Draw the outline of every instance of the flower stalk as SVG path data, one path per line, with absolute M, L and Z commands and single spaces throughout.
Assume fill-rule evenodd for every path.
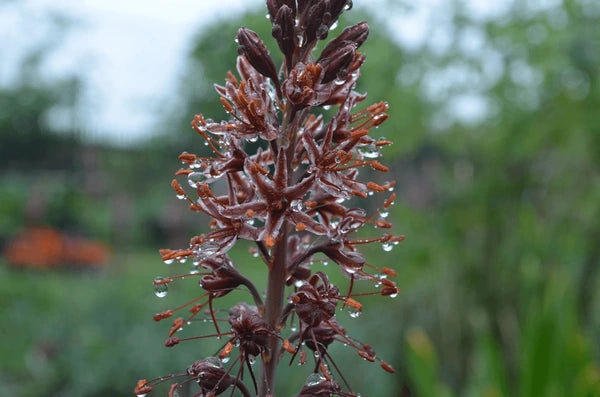
M 364 107 L 360 105 L 367 96 L 354 90 L 365 56 L 358 51 L 370 32 L 366 21 L 347 28 L 318 54 L 314 54 L 317 42 L 326 38 L 342 12 L 351 8 L 349 0 L 267 0 L 273 34 L 284 57 L 283 65 L 275 65 L 264 42 L 252 30 L 240 27 L 237 36 L 240 54 L 236 62 L 238 76 L 228 71 L 224 86 L 214 86 L 231 120 L 216 122 L 201 115 L 194 116 L 192 126 L 211 153 L 208 157 L 185 152 L 178 157 L 186 167 L 177 171 L 171 185 L 178 198 L 187 202 L 190 210 L 210 216 L 209 232 L 192 238 L 187 248 L 160 250 L 163 261 L 176 264 L 190 260 L 193 266 L 186 274 L 153 280 L 156 296 L 165 297 L 170 283 L 195 278 L 204 292 L 181 306 L 155 314 L 155 321 L 163 321 L 187 310 L 188 314 L 174 319 L 164 346 L 174 348 L 182 343 L 200 343 L 203 339 L 217 337 L 225 341 L 215 356 L 194 361 L 185 371 L 152 380 L 140 380 L 135 389 L 136 395 L 147 395 L 158 383 L 173 381 L 167 395 L 175 397 L 186 383 L 198 383 L 199 390 L 194 396 L 212 397 L 237 390 L 244 396 L 274 397 L 277 392 L 277 366 L 295 362 L 307 369 L 307 381 L 298 387 L 298 397 L 358 396 L 327 350 L 332 343 L 344 343 L 366 361 L 379 362 L 382 369 L 391 373 L 395 370 L 378 356 L 370 345 L 352 338 L 338 320 L 336 309 L 347 310 L 354 319 L 364 310 L 358 298 L 367 295 L 397 296 L 399 289 L 389 278 L 397 274 L 392 268 L 369 265 L 358 249 L 364 244 L 379 244 L 388 252 L 405 237 L 383 232 L 393 226 L 386 218 L 395 199 L 394 181 L 360 180 L 361 171 L 370 170 L 370 175 L 389 172 L 387 167 L 378 161 L 382 148 L 393 143 L 385 138 L 373 139 L 369 132 L 387 120 L 388 103 L 380 102 Z M 250 251 L 264 262 L 267 280 L 265 300 L 251 280 L 243 275 L 244 267 L 233 264 L 227 253 L 240 238 L 256 244 Z M 214 308 L 219 298 L 238 290 L 246 290 L 254 305 L 240 302 L 229 309 L 225 318 Z M 319 267 L 329 261 L 334 262 L 349 282 L 343 293 Z M 211 323 L 214 331 L 179 337 L 179 332 L 197 320 Z M 369 215 L 362 207 L 376 195 L 383 195 L 381 208 Z M 353 293 L 357 281 L 372 282 L 375 291 Z M 255 152 L 250 150 L 259 139 L 263 143 Z M 260 375 L 253 367 L 260 360 Z M 315 365 L 306 365 L 312 356 Z M 331 113 L 316 110 L 336 110 Z

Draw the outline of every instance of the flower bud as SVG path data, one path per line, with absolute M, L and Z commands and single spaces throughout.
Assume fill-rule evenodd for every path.
M 271 79 L 277 84 L 278 82 L 278 78 L 276 68 L 268 50 L 257 34 L 251 30 L 244 28 L 240 28 L 237 35 L 239 45 L 238 49 L 238 53 L 245 56 L 249 62 L 258 72 Z
M 320 64 L 324 70 L 323 77 L 321 82 L 325 84 L 332 81 L 341 74 L 345 74 L 347 66 L 351 63 L 354 58 L 356 50 L 354 44 L 348 44 L 333 52 L 330 56 L 320 60 L 318 64 Z
M 279 10 L 273 20 L 272 36 L 277 40 L 279 47 L 284 55 L 285 56 L 288 69 L 291 69 L 292 56 L 296 47 L 294 42 L 295 36 L 295 24 L 294 15 L 292 9 L 286 5 L 283 5 Z
M 365 42 L 369 33 L 369 27 L 367 23 L 363 21 L 347 28 L 336 38 L 329 43 L 323 50 L 319 58 L 319 61 L 327 57 L 339 48 L 347 44 L 353 43 L 357 49 L 359 47 Z
M 274 16 L 278 13 L 283 6 L 287 6 L 292 12 L 294 18 L 295 17 L 296 11 L 296 0 L 267 0 L 266 3 L 269 14 L 273 21 Z

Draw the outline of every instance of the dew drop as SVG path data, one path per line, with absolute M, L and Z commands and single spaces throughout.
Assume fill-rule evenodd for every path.
M 382 155 L 381 154 L 378 147 L 374 144 L 371 144 L 360 147 L 359 149 L 363 156 L 363 157 L 371 159 L 380 157 Z
M 206 180 L 206 176 L 203 173 L 199 172 L 193 172 L 188 175 L 188 183 L 192 188 L 196 188 L 198 184 L 202 183 Z
M 334 79 L 334 84 L 340 86 L 338 85 L 343 85 L 346 81 L 346 79 L 344 78 L 336 77 L 335 81 Z
M 324 110 L 329 110 L 331 109 L 331 105 L 324 105 L 322 106 Z
M 256 358 L 253 356 L 249 355 L 248 358 L 248 362 L 252 365 L 254 365 L 256 362 Z
M 177 199 L 182 200 L 186 198 L 187 197 L 183 194 L 177 194 L 176 197 Z
M 335 21 L 330 27 L 329 29 L 330 31 L 335 30 L 338 26 L 338 21 Z
M 348 312 L 351 318 L 356 318 L 360 317 L 361 313 L 362 312 L 354 309 L 349 309 Z
M 303 200 L 293 200 L 290 204 L 291 209 L 296 212 L 300 212 L 304 210 L 304 203 L 301 201 Z
M 168 259 L 165 259 L 163 262 L 168 265 L 172 264 L 174 261 L 174 259 L 172 258 Z
M 190 269 L 189 273 L 192 274 L 196 274 L 200 273 L 199 265 L 194 262 L 191 266 Z
M 386 243 L 382 243 L 382 247 L 385 252 L 389 252 L 393 249 L 393 245 L 388 242 L 384 242 Z
M 166 296 L 168 292 L 168 284 L 166 283 L 162 283 L 156 284 L 156 282 L 160 282 L 164 280 L 164 278 L 159 276 L 154 279 L 155 284 L 154 285 L 154 292 L 157 297 L 162 298 Z
M 305 37 L 304 33 L 300 33 L 296 36 L 298 47 L 302 47 L 303 46 L 305 41 Z
M 258 136 L 255 136 L 247 138 L 247 141 L 251 143 L 254 143 L 258 141 Z
M 295 281 L 294 285 L 298 288 L 302 287 L 304 285 L 304 281 L 302 280 L 299 280 Z
M 182 264 L 186 263 L 187 259 L 187 257 L 183 256 L 185 257 L 182 257 L 178 258 L 178 262 Z
M 225 364 L 230 361 L 230 357 L 225 357 L 221 358 L 221 363 Z
M 319 374 L 315 373 L 311 373 L 307 378 L 305 382 L 305 386 L 315 386 L 326 380 L 324 377 Z
M 207 357 L 204 361 L 208 364 L 214 367 L 219 368 L 221 367 L 221 362 L 218 358 L 214 357 Z
M 323 266 L 328 266 L 329 262 L 328 261 L 324 261 L 322 262 Z
M 348 10 L 352 9 L 353 5 L 353 3 L 351 0 L 347 2 L 344 7 L 344 10 L 348 11 Z
M 289 329 L 293 332 L 296 332 L 297 330 L 297 328 L 296 327 L 292 327 Z
M 386 218 L 389 216 L 389 211 L 385 210 L 380 210 L 379 213 L 380 217 L 385 219 Z
M 237 348 L 241 345 L 241 341 L 238 339 L 237 339 L 233 342 L 233 346 Z
M 397 297 L 398 295 L 398 293 L 392 293 L 394 294 L 390 294 L 389 297 L 393 299 Z
M 318 351 L 315 350 L 313 354 L 315 358 L 319 358 L 320 355 Z
M 270 14 L 268 13 L 264 16 L 266 16 L 266 19 L 270 20 L 271 18 Z

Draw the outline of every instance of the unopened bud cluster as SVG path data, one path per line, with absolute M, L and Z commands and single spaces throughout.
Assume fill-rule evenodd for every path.
M 164 263 L 192 262 L 189 271 L 177 276 L 155 278 L 154 283 L 156 296 L 166 296 L 170 283 L 180 279 L 195 278 L 204 292 L 182 306 L 155 314 L 155 321 L 173 321 L 164 346 L 174 347 L 182 343 L 201 343 L 202 338 L 217 337 L 225 342 L 215 356 L 197 360 L 182 372 L 150 380 L 140 380 L 135 389 L 137 396 L 149 393 L 157 383 L 171 381 L 169 397 L 177 396 L 183 385 L 194 382 L 199 388 L 195 396 L 216 396 L 236 389 L 244 396 L 276 396 L 276 365 L 306 364 L 307 383 L 298 386 L 298 396 L 357 396 L 328 351 L 333 342 L 348 345 L 364 360 L 378 363 L 387 373 L 395 370 L 378 356 L 370 345 L 350 337 L 336 315 L 336 310 L 345 309 L 353 319 L 364 309 L 358 297 L 373 294 L 396 297 L 399 289 L 390 278 L 397 274 L 392 268 L 369 265 L 359 251 L 362 244 L 379 244 L 388 252 L 404 238 L 385 232 L 393 227 L 386 218 L 395 199 L 394 182 L 364 181 L 359 174 L 361 169 L 384 173 L 389 169 L 378 161 L 381 148 L 392 143 L 384 138 L 373 139 L 369 132 L 388 118 L 386 102 L 360 106 L 367 96 L 354 91 L 364 57 L 358 50 L 370 33 L 366 21 L 349 27 L 326 45 L 319 55 L 313 52 L 318 41 L 326 39 L 343 11 L 352 8 L 349 0 L 266 0 L 273 34 L 283 55 L 283 64 L 277 67 L 264 43 L 255 32 L 243 27 L 238 32 L 237 76 L 228 72 L 224 85 L 214 85 L 230 120 L 217 122 L 198 114 L 191 125 L 211 151 L 210 157 L 185 152 L 178 157 L 185 164 L 171 184 L 178 198 L 188 202 L 190 210 L 210 216 L 209 231 L 193 238 L 184 250 L 160 250 Z M 268 287 L 264 296 L 227 255 L 238 239 L 250 240 L 254 246 L 250 252 L 264 261 Z M 237 290 L 246 290 L 253 303 L 240 302 L 224 312 L 215 308 L 215 300 Z M 328 274 L 315 268 L 333 261 L 349 282 L 344 291 L 330 283 Z M 195 320 L 212 323 L 214 330 L 198 335 L 186 334 Z M 361 207 L 376 194 L 383 195 L 379 209 L 370 215 Z M 374 291 L 359 294 L 353 293 L 354 283 L 362 280 L 373 283 Z M 337 110 L 329 119 L 314 110 L 318 107 Z M 179 318 L 176 312 L 188 312 Z M 218 181 L 224 188 L 214 188 Z M 261 139 L 262 145 L 251 145 Z

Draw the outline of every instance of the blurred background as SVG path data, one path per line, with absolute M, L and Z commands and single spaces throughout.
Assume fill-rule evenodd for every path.
M 408 237 L 389 254 L 375 248 L 365 254 L 372 263 L 396 268 L 402 293 L 397 299 L 364 299 L 365 311 L 360 319 L 341 319 L 350 334 L 373 345 L 378 354 L 398 370 L 394 377 L 359 359 L 354 351 L 339 345 L 332 353 L 355 389 L 369 396 L 600 396 L 600 3 L 596 0 L 541 0 L 489 2 L 483 0 L 357 1 L 330 37 L 347 25 L 366 18 L 373 29 L 363 51 L 367 57 L 358 90 L 368 92 L 367 104 L 384 99 L 390 103 L 390 119 L 375 132 L 396 142 L 384 150 L 384 159 L 398 183 L 396 204 L 390 215 L 397 233 Z M 190 265 L 162 264 L 157 249 L 185 247 L 190 237 L 206 230 L 204 220 L 190 214 L 168 186 L 182 151 L 202 152 L 203 146 L 188 125 L 193 115 L 201 112 L 217 120 L 225 115 L 211 84 L 223 82 L 226 71 L 235 68 L 235 33 L 241 24 L 258 32 L 275 55 L 276 51 L 262 1 L 179 2 L 0 0 L 0 259 L 0 396 L 131 396 L 136 380 L 184 370 L 194 360 L 214 353 L 219 341 L 203 341 L 167 349 L 162 345 L 170 324 L 154 323 L 153 313 L 182 304 L 200 293 L 194 282 L 174 284 L 166 298 L 155 298 L 151 282 L 155 276 L 181 273 Z M 282 370 L 281 396 L 294 396 L 311 369 L 294 367 Z M 239 244 L 231 255 L 252 278 L 265 271 L 248 253 L 248 245 Z M 338 273 L 335 284 L 346 285 Z

